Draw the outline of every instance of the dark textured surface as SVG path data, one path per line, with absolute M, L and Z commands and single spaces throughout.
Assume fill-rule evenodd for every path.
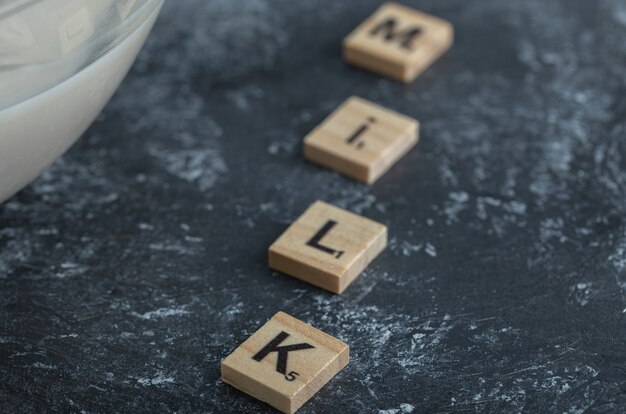
M 39 179 L 0 208 L 0 409 L 5 412 L 272 412 L 268 407 L 219 381 L 219 361 L 278 310 L 285 311 L 349 343 L 353 361 L 300 411 L 304 413 L 349 412 L 626 412 L 626 70 L 626 4 L 623 0 L 585 1 L 415 1 L 406 3 L 452 21 L 458 35 L 453 49 L 409 87 L 344 65 L 338 53 L 341 39 L 376 8 L 377 1 L 188 1 L 167 3 L 143 52 L 118 92 L 85 137 Z M 389 225 L 390 247 L 339 297 L 267 269 L 266 249 L 296 216 L 318 197 Z M 420 144 L 374 186 L 365 186 L 305 162 L 301 156 L 301 138 L 352 93 L 418 118 L 423 125 Z

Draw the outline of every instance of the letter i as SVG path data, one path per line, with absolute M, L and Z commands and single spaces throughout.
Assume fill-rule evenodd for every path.
M 368 129 L 370 124 L 377 122 L 375 118 L 371 116 L 367 118 L 367 123 L 362 124 L 359 128 L 354 131 L 346 140 L 347 144 L 352 144 Z M 357 149 L 361 149 L 364 145 L 364 141 L 360 141 L 356 143 Z

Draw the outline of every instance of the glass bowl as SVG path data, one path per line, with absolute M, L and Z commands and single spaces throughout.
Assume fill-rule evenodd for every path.
M 29 183 L 74 143 L 93 121 L 118 87 L 134 60 L 152 27 L 164 0 L 0 0 L 0 202 L 5 200 Z

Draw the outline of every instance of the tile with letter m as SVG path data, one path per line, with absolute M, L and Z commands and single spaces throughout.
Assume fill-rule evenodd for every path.
M 453 40 L 453 28 L 451 24 L 444 20 L 395 3 L 385 3 L 371 16 L 362 23 L 343 40 L 343 52 L 344 60 L 352 64 L 377 73 L 409 83 L 451 47 Z

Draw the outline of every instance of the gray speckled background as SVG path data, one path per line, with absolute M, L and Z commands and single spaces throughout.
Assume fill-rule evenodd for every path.
M 622 0 L 581 1 L 418 0 L 405 3 L 452 21 L 457 33 L 453 49 L 408 87 L 341 63 L 340 40 L 377 7 L 378 1 L 190 0 L 166 3 L 153 32 L 131 72 L 101 116 L 77 144 L 36 181 L 0 208 L 0 409 L 5 412 L 153 412 L 265 413 L 271 409 L 219 381 L 219 361 L 278 310 L 283 310 L 349 343 L 352 362 L 302 409 L 300 413 L 520 412 L 598 413 L 626 411 L 626 3 Z M 390 246 L 340 297 L 267 269 L 266 248 L 310 203 L 319 198 L 389 225 Z M 352 93 L 418 118 L 422 124 L 420 144 L 374 186 L 367 187 L 302 160 L 301 138 Z

